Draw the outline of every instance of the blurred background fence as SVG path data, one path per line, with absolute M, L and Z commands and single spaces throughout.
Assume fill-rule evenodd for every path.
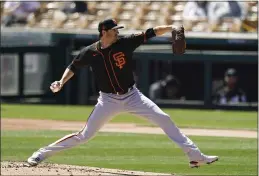
M 99 93 L 92 75 L 91 68 L 81 70 L 68 83 L 60 93 L 52 94 L 48 88 L 52 81 L 60 79 L 64 70 L 81 48 L 98 40 L 97 23 L 104 18 L 111 17 L 115 18 L 121 24 L 127 28 L 119 32 L 121 36 L 141 31 L 154 26 L 165 24 L 183 24 L 186 28 L 187 52 L 181 56 L 173 56 L 170 43 L 170 34 L 154 38 L 137 49 L 134 54 L 134 73 L 138 88 L 146 95 L 161 106 L 167 107 L 206 108 L 250 110 L 257 110 L 258 94 L 258 46 L 257 31 L 258 19 L 257 14 L 258 4 L 255 0 L 239 4 L 240 12 L 222 16 L 215 19 L 209 15 L 202 15 L 188 14 L 188 8 L 200 10 L 202 4 L 193 4 L 189 2 L 109 2 L 74 2 L 37 2 L 33 4 L 24 4 L 25 7 L 35 7 L 34 11 L 27 12 L 24 19 L 16 19 L 15 14 L 15 9 L 11 9 L 7 2 L 1 3 L 3 17 L 1 31 L 1 102 L 10 102 L 48 103 L 63 104 L 95 104 Z M 15 6 L 20 7 L 23 2 L 18 2 Z

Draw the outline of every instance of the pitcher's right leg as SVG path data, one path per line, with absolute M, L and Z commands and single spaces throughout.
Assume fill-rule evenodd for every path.
M 60 151 L 73 147 L 85 142 L 89 141 L 105 123 L 109 121 L 114 116 L 121 111 L 120 105 L 110 102 L 104 102 L 99 98 L 97 103 L 94 109 L 88 119 L 87 123 L 84 128 L 80 131 L 76 133 L 70 134 L 64 137 L 49 145 L 39 149 L 39 150 L 33 153 L 33 154 L 28 160 L 29 165 L 34 166 L 35 166 L 45 159 Z
M 128 100 L 127 105 L 127 112 L 143 117 L 147 119 L 153 123 L 159 126 L 167 135 L 167 136 L 182 148 L 189 158 L 190 162 L 190 167 L 198 167 L 200 164 L 205 163 L 209 164 L 213 162 L 218 160 L 218 156 L 210 156 L 204 155 L 191 139 L 184 135 L 180 130 L 170 118 L 169 115 L 162 111 L 154 102 L 149 99 L 139 91 L 136 91 L 132 97 Z

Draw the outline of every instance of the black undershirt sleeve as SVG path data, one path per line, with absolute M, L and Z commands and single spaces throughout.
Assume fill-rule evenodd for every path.
M 147 29 L 145 33 L 146 37 L 147 40 L 151 38 L 156 36 L 155 32 L 153 28 L 148 28 L 150 29 Z

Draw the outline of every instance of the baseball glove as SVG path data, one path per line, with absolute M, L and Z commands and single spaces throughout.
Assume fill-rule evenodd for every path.
M 180 55 L 184 54 L 185 53 L 186 45 L 184 30 L 184 27 L 182 26 L 179 28 L 173 28 L 172 33 L 172 48 L 173 54 Z

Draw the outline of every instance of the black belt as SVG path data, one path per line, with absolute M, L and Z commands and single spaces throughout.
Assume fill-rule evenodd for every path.
M 127 93 L 131 91 L 134 87 L 135 86 L 130 86 L 132 87 L 129 87 L 126 91 L 116 92 L 117 95 L 122 95 Z
M 108 93 L 119 95 L 122 95 L 127 93 L 133 89 L 134 88 L 134 84 L 133 86 L 131 86 L 127 89 L 123 91 L 118 92 L 114 93 L 116 92 L 107 92 L 103 91 L 103 92 Z

